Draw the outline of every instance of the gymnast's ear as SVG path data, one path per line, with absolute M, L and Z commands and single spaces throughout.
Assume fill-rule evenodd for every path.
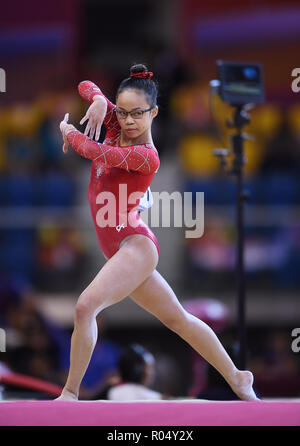
M 156 106 L 151 110 L 152 116 L 152 118 L 155 118 L 157 116 L 159 108 L 158 110 L 158 106 Z

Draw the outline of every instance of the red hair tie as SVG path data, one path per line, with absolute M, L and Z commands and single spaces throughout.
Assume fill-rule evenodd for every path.
M 141 78 L 148 78 L 148 79 L 152 78 L 153 74 L 153 72 L 140 72 L 136 73 L 132 73 L 131 72 L 130 77 Z

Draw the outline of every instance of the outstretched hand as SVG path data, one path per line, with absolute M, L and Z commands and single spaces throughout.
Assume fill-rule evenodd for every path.
M 81 119 L 80 124 L 82 125 L 87 119 L 88 121 L 84 132 L 84 136 L 85 135 L 89 136 L 92 140 L 95 135 L 95 141 L 98 141 L 100 137 L 101 127 L 106 114 L 107 108 L 107 104 L 105 100 L 100 96 L 94 97 L 94 102 L 90 106 L 86 112 L 85 116 Z
M 62 133 L 63 137 L 63 144 L 62 149 L 64 153 L 67 153 L 69 143 L 67 139 L 67 133 L 72 130 L 76 130 L 76 129 L 73 125 L 68 123 L 69 115 L 69 113 L 66 113 L 63 120 L 60 124 L 60 129 Z

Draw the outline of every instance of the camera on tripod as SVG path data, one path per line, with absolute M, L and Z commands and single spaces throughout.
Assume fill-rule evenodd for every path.
M 263 69 L 262 65 L 257 63 L 233 62 L 218 60 L 217 65 L 218 79 L 210 81 L 211 94 L 218 95 L 224 102 L 229 104 L 235 108 L 234 116 L 232 121 L 226 120 L 227 127 L 236 129 L 241 138 L 246 139 L 254 140 L 253 136 L 241 132 L 244 126 L 250 122 L 250 115 L 246 112 L 256 104 L 265 103 L 265 95 Z M 229 150 L 224 149 L 215 149 L 213 152 L 215 156 L 219 157 L 223 169 L 226 165 L 225 159 L 229 154 Z M 236 164 L 234 164 L 232 173 L 236 170 Z M 242 162 L 245 163 L 245 158 L 242 154 Z
M 234 134 L 230 135 L 234 156 L 233 162 L 229 173 L 235 175 L 237 179 L 237 201 L 236 199 L 237 216 L 236 220 L 237 226 L 237 255 L 236 260 L 238 307 L 239 337 L 239 367 L 244 370 L 246 359 L 246 339 L 245 316 L 245 294 L 246 290 L 244 264 L 244 239 L 245 235 L 244 226 L 244 202 L 248 200 L 249 194 L 243 188 L 243 167 L 246 162 L 244 154 L 244 140 L 253 138 L 242 132 L 244 126 L 250 122 L 250 116 L 246 111 L 256 104 L 263 103 L 265 99 L 263 72 L 262 66 L 257 63 L 228 62 L 219 60 L 217 64 L 218 79 L 210 81 L 211 93 L 219 96 L 223 102 L 230 104 L 234 109 L 233 117 L 232 121 L 226 120 L 227 126 L 236 130 Z M 214 155 L 219 156 L 222 167 L 226 166 L 226 158 L 229 154 L 229 150 L 224 148 L 213 150 Z
M 218 80 L 211 81 L 211 85 L 224 102 L 234 105 L 244 105 L 250 103 L 254 104 L 263 103 L 265 100 L 265 95 L 263 73 L 262 65 L 258 63 L 253 63 L 231 62 L 218 60 L 217 63 Z

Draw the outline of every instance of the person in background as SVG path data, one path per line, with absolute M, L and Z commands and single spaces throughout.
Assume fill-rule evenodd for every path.
M 119 370 L 121 381 L 119 384 L 110 387 L 107 392 L 107 399 L 117 401 L 146 400 L 157 400 L 166 399 L 167 397 L 161 393 L 153 390 L 150 387 L 153 381 L 155 373 L 155 360 L 153 355 L 139 344 L 131 344 L 130 346 L 124 349 L 119 361 Z

